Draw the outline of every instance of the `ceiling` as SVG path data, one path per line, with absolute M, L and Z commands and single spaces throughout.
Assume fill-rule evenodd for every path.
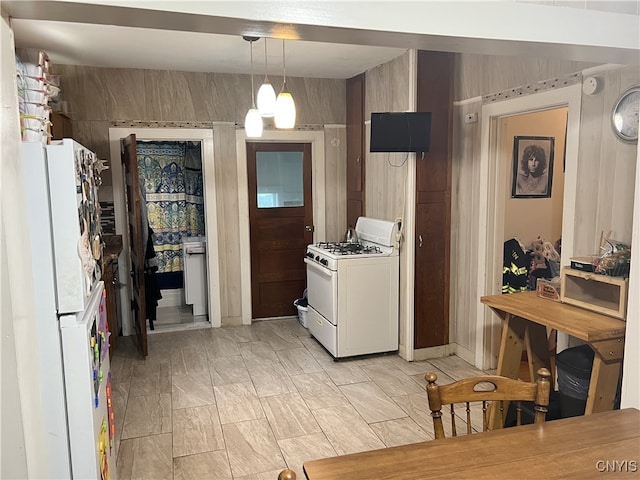
M 265 41 L 266 37 L 268 74 L 281 76 L 283 67 L 282 37 L 285 41 L 287 76 L 345 79 L 401 56 L 409 48 L 467 53 L 540 57 L 601 63 L 638 63 L 638 12 L 640 2 L 611 2 L 632 9 L 619 15 L 550 5 L 547 1 L 402 2 L 312 1 L 185 1 L 113 0 L 20 1 L 2 0 L 2 10 L 9 15 L 17 48 L 37 48 L 46 51 L 53 64 L 64 64 L 202 72 L 251 73 L 250 44 L 241 38 L 244 33 L 263 38 L 253 43 L 253 70 L 258 76 L 265 73 Z M 547 29 L 521 28 L 522 18 L 528 18 L 533 26 L 542 19 Z
M 45 51 L 53 64 L 65 64 L 201 72 L 250 73 L 250 44 L 239 35 L 226 35 L 108 25 L 102 25 L 27 19 L 12 19 L 16 48 L 38 48 Z M 329 78 L 346 79 L 402 55 L 407 49 L 386 47 L 291 40 L 285 42 L 286 75 L 298 77 Z M 265 70 L 265 41 L 267 45 L 268 74 L 282 75 L 283 61 L 283 40 L 262 38 L 253 43 L 254 73 L 263 75 Z

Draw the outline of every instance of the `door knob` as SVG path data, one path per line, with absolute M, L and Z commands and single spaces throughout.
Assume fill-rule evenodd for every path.
M 313 232 L 314 230 L 314 226 L 312 225 L 306 225 L 305 227 L 305 231 L 309 232 Z
M 423 244 L 423 240 L 421 235 L 418 235 L 418 247 L 421 248 Z

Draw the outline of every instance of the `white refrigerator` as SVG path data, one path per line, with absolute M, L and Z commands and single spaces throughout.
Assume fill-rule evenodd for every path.
M 101 279 L 101 258 L 102 252 L 98 187 L 100 183 L 95 154 L 71 139 L 65 139 L 48 145 L 36 142 L 23 142 L 23 160 L 32 264 L 35 314 L 39 334 L 34 344 L 39 360 L 39 371 L 34 373 L 40 378 L 45 430 L 47 434 L 46 460 L 50 479 L 89 479 L 112 480 L 116 478 L 115 459 L 115 432 L 111 395 L 111 378 L 108 348 L 109 338 L 104 289 Z

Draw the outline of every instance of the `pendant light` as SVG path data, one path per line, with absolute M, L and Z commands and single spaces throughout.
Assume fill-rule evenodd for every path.
M 274 119 L 276 128 L 285 129 L 293 128 L 295 124 L 296 114 L 295 104 L 291 94 L 287 91 L 286 84 L 285 50 L 284 47 L 284 38 L 283 41 L 283 84 L 282 89 L 279 94 L 276 101 L 275 119 Z
M 243 36 L 243 39 L 249 42 L 250 46 L 251 70 L 251 104 L 252 106 L 247 113 L 245 117 L 245 121 L 244 125 L 246 137 L 249 138 L 258 138 L 262 136 L 263 126 L 262 118 L 255 104 L 255 97 L 253 77 L 253 58 L 252 53 L 253 42 L 257 40 L 257 37 Z
M 262 117 L 272 117 L 275 115 L 276 97 L 275 91 L 268 78 L 268 68 L 267 45 L 267 37 L 264 38 L 265 60 L 265 76 L 263 84 L 259 88 L 257 96 L 257 103 L 258 109 Z

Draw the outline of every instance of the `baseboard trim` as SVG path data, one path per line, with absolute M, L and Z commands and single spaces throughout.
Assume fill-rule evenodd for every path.
M 398 354 L 402 359 L 407 360 L 407 356 L 408 349 L 403 345 L 399 345 L 398 352 Z
M 414 355 L 414 361 L 427 360 L 433 358 L 439 358 L 449 356 L 455 354 L 455 349 L 454 344 L 449 344 L 445 345 L 439 346 L 419 349 L 415 349 L 413 353 Z
M 463 346 L 455 343 L 451 345 L 454 347 L 454 354 L 469 363 L 479 368 L 475 363 L 475 353 Z
M 226 317 L 222 318 L 221 325 L 222 326 L 238 326 L 243 325 L 243 321 L 241 316 L 235 316 L 233 317 Z

